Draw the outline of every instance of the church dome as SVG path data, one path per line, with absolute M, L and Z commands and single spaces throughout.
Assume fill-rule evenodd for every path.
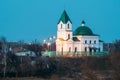
M 82 22 L 82 26 L 78 27 L 74 32 L 74 35 L 94 35 L 92 31 L 89 27 L 85 26 L 85 22 L 83 20 Z

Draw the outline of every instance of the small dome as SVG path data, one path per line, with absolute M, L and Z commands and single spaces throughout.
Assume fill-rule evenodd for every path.
M 93 34 L 92 30 L 88 27 L 84 26 L 85 27 L 81 26 L 79 27 L 74 31 L 74 35 L 93 35 Z
M 89 27 L 85 26 L 85 22 L 86 21 L 82 20 L 82 26 L 79 27 L 74 31 L 74 35 L 94 35 L 92 31 Z

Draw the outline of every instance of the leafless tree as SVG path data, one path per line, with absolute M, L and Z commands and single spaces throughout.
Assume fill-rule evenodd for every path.
M 111 50 L 113 50 L 110 52 L 112 52 L 110 56 L 112 66 L 113 74 L 113 79 L 116 80 L 120 80 L 120 40 L 116 40 L 116 43 L 115 41 L 114 45 Z
M 5 37 L 1 37 L 0 40 L 2 48 L 2 52 L 4 55 L 4 78 L 6 75 L 6 65 L 7 67 L 6 59 L 6 55 L 8 51 L 7 42 L 6 38 Z

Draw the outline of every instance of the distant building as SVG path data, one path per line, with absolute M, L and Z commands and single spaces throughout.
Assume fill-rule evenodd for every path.
M 27 50 L 22 50 L 24 51 L 19 51 L 14 54 L 17 56 L 25 56 L 36 57 L 36 56 L 35 52 Z
M 92 53 L 99 52 L 103 52 L 103 43 L 100 39 L 100 36 L 96 34 L 94 34 L 90 28 L 85 25 L 85 21 L 83 20 L 81 24 L 81 26 L 79 26 L 73 33 L 72 28 L 72 22 L 67 14 L 65 10 L 64 10 L 58 22 L 57 36 L 56 45 L 56 55 L 58 55 L 62 53 L 62 55 L 65 55 L 71 53 L 79 53 L 83 52 L 82 53 L 86 52 L 87 54 L 87 52 Z

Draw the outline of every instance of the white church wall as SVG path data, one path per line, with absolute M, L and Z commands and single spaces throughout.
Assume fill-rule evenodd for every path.
M 60 23 L 58 24 L 58 31 L 57 31 L 57 36 L 58 38 L 63 38 L 64 40 L 67 40 L 68 39 L 68 33 L 70 35 L 70 38 L 72 38 L 72 24 L 70 23 L 70 21 L 67 22 L 67 24 L 63 24 L 61 20 Z M 61 27 L 62 24 L 62 27 Z M 68 25 L 68 24 L 70 24 Z
M 60 23 L 58 25 L 58 31 L 61 31 L 64 30 L 62 31 L 67 30 L 72 30 L 72 25 L 69 20 L 65 25 L 61 20 Z M 68 29 L 68 25 L 69 23 L 69 27 Z
M 99 36 L 77 36 L 78 38 L 81 42 L 81 47 L 82 45 L 81 51 L 84 52 L 85 50 L 85 46 L 87 48 L 87 52 L 88 50 L 89 52 L 88 47 L 92 47 L 99 48 Z
M 68 52 L 72 52 L 73 50 L 73 41 L 71 39 L 70 41 L 66 41 L 65 46 L 65 50 L 63 51 Z
M 73 51 L 74 53 L 75 49 L 76 48 L 77 48 L 77 52 L 81 52 L 82 47 L 81 42 L 74 42 Z
M 103 52 L 103 42 L 100 42 L 100 52 Z

